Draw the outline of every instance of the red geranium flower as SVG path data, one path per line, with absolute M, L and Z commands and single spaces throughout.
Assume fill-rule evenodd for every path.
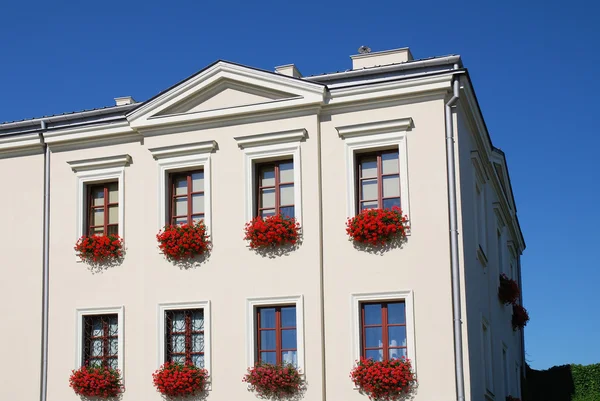
M 158 233 L 156 237 L 159 243 L 159 247 L 167 259 L 177 261 L 191 258 L 195 256 L 203 254 L 209 250 L 211 246 L 206 226 L 202 220 L 194 224 L 170 225 L 166 226 Z
M 401 399 L 413 390 L 416 384 L 416 379 L 409 360 L 405 359 L 395 359 L 384 361 L 376 361 L 362 358 L 356 362 L 356 366 L 351 372 L 350 376 L 355 385 L 372 400 L 384 401 L 392 401 Z
M 73 371 L 69 379 L 70 387 L 80 396 L 105 398 L 114 397 L 124 391 L 124 388 L 119 370 L 103 367 L 91 367 L 85 366 Z
M 346 231 L 352 241 L 375 246 L 384 245 L 393 238 L 402 238 L 406 237 L 406 230 L 409 228 L 407 222 L 407 217 L 402 215 L 402 211 L 399 207 L 395 206 L 390 209 L 366 209 L 357 215 L 347 220 L 346 227 Z
M 302 388 L 302 380 L 301 375 L 297 368 L 289 364 L 276 365 L 260 362 L 253 367 L 249 368 L 242 381 L 248 383 L 250 391 L 256 392 L 259 397 L 279 399 L 292 397 L 300 392 Z
M 529 316 L 527 310 L 522 306 L 518 304 L 513 304 L 513 313 L 512 320 L 513 330 L 516 330 L 518 328 L 524 328 L 529 320 Z
M 249 247 L 253 249 L 269 247 L 287 244 L 295 245 L 298 241 L 300 226 L 296 219 L 280 215 L 275 215 L 264 218 L 257 217 L 245 224 L 245 235 L 244 239 L 250 241 Z
M 200 368 L 190 363 L 183 364 L 179 363 L 166 363 L 153 373 L 153 382 L 158 391 L 164 395 L 173 397 L 178 396 L 187 397 L 205 389 L 208 378 L 208 370 Z
M 74 248 L 77 252 L 80 259 L 85 262 L 104 262 L 117 259 L 123 257 L 123 239 L 115 234 L 110 234 L 108 235 L 102 235 L 82 236 L 77 242 Z
M 510 279 L 503 272 L 500 276 L 500 285 L 498 291 L 498 296 L 501 302 L 507 305 L 516 303 L 520 293 L 519 287 L 515 280 Z

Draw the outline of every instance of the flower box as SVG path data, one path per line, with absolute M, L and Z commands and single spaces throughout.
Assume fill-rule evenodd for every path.
M 156 236 L 160 249 L 168 260 L 175 261 L 179 261 L 185 259 L 189 259 L 205 253 L 209 251 L 211 246 L 206 226 L 203 221 L 193 224 L 169 225 L 164 227 Z
M 248 383 L 249 391 L 255 392 L 259 397 L 269 399 L 282 399 L 294 397 L 302 391 L 303 381 L 300 373 L 298 369 L 291 364 L 276 365 L 259 362 L 248 370 L 242 381 Z
M 82 236 L 77 242 L 74 248 L 81 260 L 90 263 L 99 263 L 117 260 L 123 256 L 123 239 L 115 234 L 111 234 L 107 235 L 102 235 Z
M 161 394 L 171 397 L 186 397 L 204 391 L 208 380 L 208 370 L 200 368 L 192 364 L 170 363 L 165 363 L 156 371 L 152 375 L 154 385 Z
M 500 275 L 500 284 L 498 290 L 498 295 L 499 299 L 503 304 L 508 305 L 516 303 L 518 299 L 520 294 L 520 290 L 518 285 L 515 280 L 510 279 L 504 273 Z
M 287 244 L 296 245 L 299 237 L 300 226 L 296 219 L 280 215 L 264 217 L 257 217 L 245 224 L 245 240 L 249 241 L 249 245 L 252 249 L 273 247 Z
M 367 395 L 372 400 L 383 400 L 390 401 L 404 399 L 415 387 L 417 382 L 409 359 L 395 359 L 384 361 L 377 361 L 362 358 L 356 362 L 356 367 L 351 371 L 350 376 L 355 385 L 359 388 L 360 392 Z
M 122 382 L 122 378 L 119 370 L 103 367 L 91 367 L 85 366 L 73 371 L 69 379 L 70 387 L 74 390 L 77 395 L 87 397 L 108 398 L 117 396 L 125 390 Z
M 402 211 L 399 207 L 395 206 L 391 209 L 367 209 L 355 216 L 347 220 L 346 227 L 346 231 L 350 239 L 358 243 L 366 244 L 374 246 L 380 246 L 385 244 L 394 239 L 404 239 L 408 228 L 407 217 L 402 215 Z
M 529 320 L 529 316 L 527 310 L 522 306 L 518 304 L 514 304 L 513 307 L 512 325 L 514 330 L 520 329 L 524 328 Z
M 506 397 L 506 401 L 521 401 L 521 399 L 516 397 L 514 397 L 510 395 Z

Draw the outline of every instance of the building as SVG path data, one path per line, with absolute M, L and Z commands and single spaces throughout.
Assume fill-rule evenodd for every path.
M 160 400 L 150 377 L 169 355 L 165 319 L 178 319 L 176 310 L 196 310 L 194 319 L 204 322 L 203 347 L 196 357 L 210 372 L 209 400 L 230 401 L 257 399 L 240 379 L 257 358 L 257 312 L 267 305 L 287 317 L 296 334 L 286 333 L 288 345 L 278 344 L 279 359 L 297 364 L 308 382 L 305 401 L 356 401 L 368 399 L 354 388 L 348 373 L 362 353 L 361 311 L 366 305 L 394 309 L 405 324 L 392 335 L 398 340 L 382 346 L 383 321 L 370 354 L 407 355 L 413 362 L 418 380 L 417 401 L 457 400 L 464 394 L 466 400 L 503 400 L 508 395 L 519 396 L 524 359 L 522 331 L 511 328 L 511 309 L 498 301 L 499 274 L 503 272 L 520 282 L 520 257 L 525 247 L 518 220 L 504 153 L 492 145 L 468 72 L 457 55 L 414 60 L 408 48 L 352 55 L 352 70 L 304 78 L 293 64 L 269 72 L 220 60 L 142 103 L 119 97 L 113 107 L 0 124 L 0 166 L 5 194 L 0 200 L 3 225 L 0 262 L 5 278 L 0 285 L 2 378 L 13 385 L 0 387 L 0 399 L 66 401 L 78 399 L 67 383 L 71 370 L 81 366 L 89 343 L 84 326 L 103 314 L 109 363 L 122 369 L 125 387 L 122 401 Z M 302 227 L 302 245 L 284 254 L 268 257 L 249 249 L 242 230 L 257 211 L 257 170 L 266 178 L 276 165 L 278 173 L 279 196 L 273 201 L 272 190 L 262 195 L 265 202 L 297 217 Z M 213 247 L 210 256 L 189 267 L 171 263 L 158 251 L 156 234 L 172 217 L 170 184 L 183 178 L 182 191 L 190 202 L 181 207 L 182 219 L 205 219 Z M 357 213 L 359 203 L 368 207 L 399 203 L 409 220 L 410 232 L 403 245 L 374 254 L 353 246 L 345 231 L 346 220 Z M 78 238 L 90 230 L 117 232 L 125 239 L 126 255 L 119 265 L 97 270 L 79 261 L 73 248 Z M 357 176 L 358 166 L 373 173 L 370 181 Z M 109 210 L 97 226 L 91 220 Z M 45 225 L 45 198 L 49 201 Z

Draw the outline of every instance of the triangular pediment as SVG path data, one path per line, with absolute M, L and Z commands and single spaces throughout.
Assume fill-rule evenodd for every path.
M 289 93 L 272 90 L 268 90 L 264 88 L 246 85 L 227 79 L 222 79 L 210 87 L 204 88 L 198 95 L 191 96 L 176 104 L 160 112 L 156 115 L 168 115 L 186 113 L 192 113 L 213 110 L 232 108 L 259 104 L 298 97 L 296 95 Z
M 323 104 L 325 89 L 323 85 L 275 73 L 255 69 L 223 61 L 219 61 L 142 104 L 127 116 L 131 127 L 139 131 L 161 129 L 161 127 L 193 124 L 205 121 L 247 114 L 256 114 Z

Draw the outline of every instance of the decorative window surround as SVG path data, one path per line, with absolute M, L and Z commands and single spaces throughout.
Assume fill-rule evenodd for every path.
M 158 224 L 158 228 L 161 229 L 168 223 L 168 209 L 169 205 L 168 194 L 168 174 L 172 172 L 184 171 L 199 168 L 204 169 L 204 203 L 205 213 L 204 222 L 209 232 L 211 225 L 211 186 L 210 155 L 217 147 L 216 141 L 207 141 L 173 146 L 160 147 L 149 149 L 153 157 L 157 160 L 159 173 L 158 200 L 159 209 Z
M 484 381 L 485 395 L 486 399 L 494 399 L 494 382 L 492 352 L 493 354 L 491 327 L 488 321 L 482 316 L 481 319 L 481 350 L 482 364 L 484 368 Z
M 374 122 L 340 127 L 336 127 L 339 135 L 345 142 L 346 154 L 347 194 L 347 216 L 355 216 L 357 208 L 356 201 L 356 153 L 380 149 L 388 147 L 397 147 L 399 152 L 400 184 L 400 195 L 401 209 L 410 221 L 407 153 L 406 134 L 413 126 L 413 119 L 409 117 L 400 119 Z
M 477 245 L 476 256 L 483 266 L 487 266 L 488 261 L 487 254 L 487 226 L 486 222 L 487 218 L 486 183 L 489 178 L 482 163 L 478 151 L 471 151 L 471 160 L 473 165 L 474 179 L 474 199 L 476 215 L 475 216 Z
M 85 308 L 76 308 L 76 352 L 75 369 L 82 367 L 83 351 L 83 317 L 86 316 L 94 315 L 117 314 L 118 318 L 117 324 L 118 326 L 118 349 L 117 353 L 118 357 L 118 366 L 124 381 L 124 306 L 117 306 L 113 307 Z
M 86 186 L 93 183 L 98 183 L 117 180 L 118 184 L 118 194 L 119 212 L 118 222 L 119 226 L 118 233 L 120 237 L 124 238 L 124 195 L 125 191 L 124 182 L 124 175 L 125 167 L 131 163 L 132 159 L 129 154 L 106 157 L 68 162 L 68 163 L 77 176 L 77 225 L 76 229 L 77 239 L 84 235 L 85 231 L 87 208 Z
M 307 137 L 307 131 L 303 129 L 294 130 L 254 135 L 234 138 L 244 153 L 244 161 L 246 181 L 245 184 L 245 202 L 246 206 L 245 215 L 245 221 L 249 221 L 254 217 L 255 187 L 254 183 L 255 177 L 255 163 L 259 161 L 265 161 L 291 156 L 294 164 L 294 194 L 295 216 L 296 220 L 302 224 L 302 202 L 301 161 L 300 142 Z
M 371 293 L 359 293 L 351 295 L 351 308 L 352 314 L 351 325 L 352 357 L 350 363 L 352 369 L 355 365 L 355 361 L 360 359 L 361 353 L 361 303 L 367 302 L 404 301 L 405 305 L 406 332 L 407 340 L 407 355 L 411 362 L 413 370 L 416 374 L 417 366 L 415 344 L 414 304 L 413 290 L 400 290 L 402 291 Z
M 165 329 L 165 312 L 172 310 L 203 309 L 204 315 L 204 368 L 209 372 L 208 389 L 211 390 L 211 376 L 210 378 L 211 370 L 211 308 L 210 301 L 195 301 L 193 302 L 184 302 L 162 303 L 158 304 L 158 331 L 157 329 L 158 336 L 157 340 L 158 342 L 157 367 L 160 367 L 165 361 L 165 338 L 166 334 Z
M 254 366 L 256 359 L 256 335 L 257 330 L 256 313 L 256 308 L 261 307 L 283 305 L 295 305 L 296 309 L 297 354 L 297 367 L 300 371 L 302 375 L 305 375 L 304 344 L 304 319 L 303 298 L 302 294 L 297 296 L 268 297 L 250 298 L 246 299 L 246 317 L 247 333 L 246 337 L 247 363 L 248 368 Z

